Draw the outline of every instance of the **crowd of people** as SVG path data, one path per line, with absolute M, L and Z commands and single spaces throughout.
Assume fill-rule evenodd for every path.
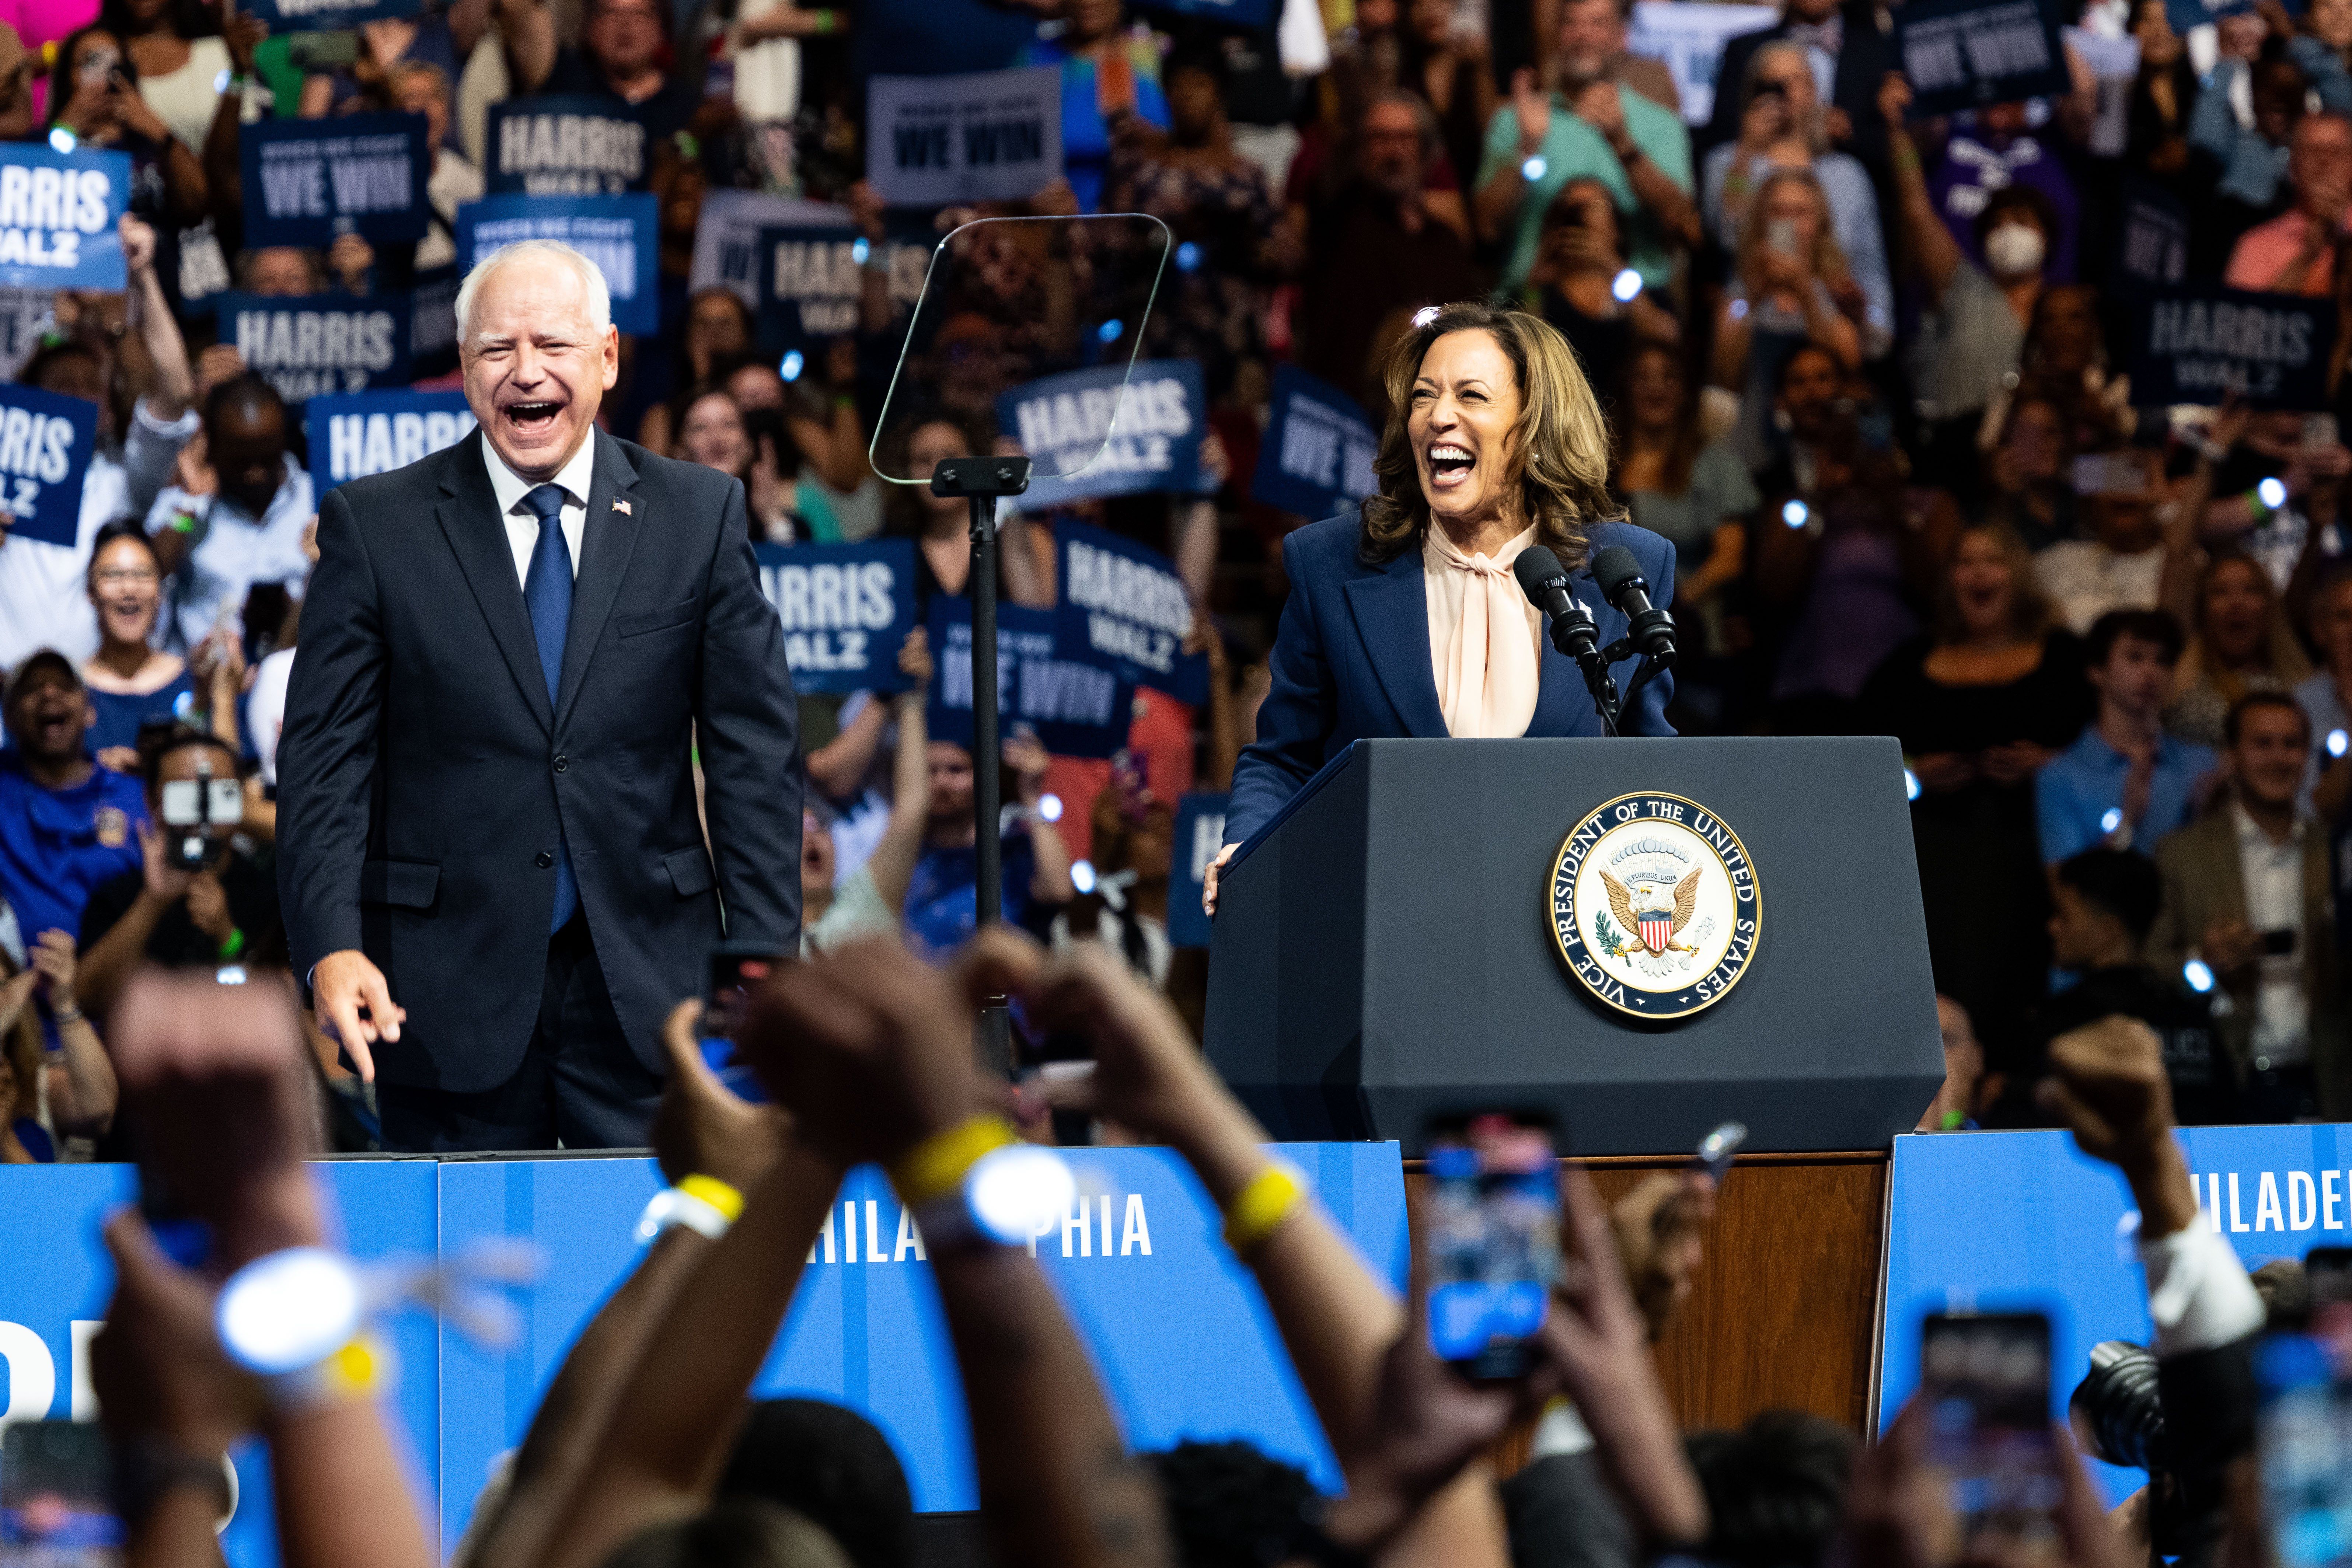
M 1395 1295 L 1211 1070 L 1167 999 L 1099 943 L 1057 953 L 997 928 L 944 969 L 881 937 L 787 968 L 755 993 L 733 1037 L 769 1103 L 746 1103 L 701 1058 L 695 1000 L 666 1021 L 670 1073 L 655 1139 L 665 1178 L 634 1263 L 573 1339 L 517 1447 L 476 1499 L 451 1562 L 628 1568 L 914 1568 L 950 1563 L 1264 1568 L 1425 1563 L 1458 1568 L 1693 1561 L 1754 1568 L 1953 1568 L 2007 1541 L 2070 1568 L 2265 1560 L 2264 1489 L 2254 1480 L 2253 1343 L 2310 1309 L 2298 1264 L 2268 1264 L 2255 1280 L 2202 1216 L 2175 1130 L 2165 1046 L 2151 1028 L 2113 1016 L 2053 1041 L 2041 1100 L 2130 1190 L 2155 1331 L 2149 1346 L 2106 1345 L 2075 1402 L 2074 1443 L 2050 1431 L 2039 1404 L 2005 1439 L 2047 1456 L 2046 1486 L 2005 1512 L 1955 1482 L 1942 1406 L 1921 1395 L 1867 1448 L 1838 1422 L 1776 1410 L 1736 1431 L 1679 1431 L 1651 1355 L 1704 1271 L 1717 1186 L 1704 1170 L 1654 1173 L 1607 1208 L 1579 1165 L 1559 1166 L 1558 1277 L 1514 1373 L 1475 1380 L 1437 1357 L 1430 1334 L 1433 1226 L 1423 1214 L 1406 1293 Z M 331 1189 L 302 1166 L 321 1139 L 299 1022 L 282 991 L 152 969 L 132 979 L 114 1016 L 124 1104 L 147 1130 L 149 1202 L 108 1222 L 118 1282 L 89 1356 L 131 1568 L 216 1563 L 225 1449 L 251 1434 L 268 1439 L 279 1558 L 292 1568 L 430 1568 L 433 1534 L 407 1485 L 381 1330 L 290 1284 L 271 1313 L 254 1316 L 254 1293 L 337 1244 Z M 1105 1392 L 1121 1373 L 1090 1357 L 1004 1198 L 1019 1188 L 1017 1122 L 1056 1107 L 1177 1152 L 1223 1217 L 1223 1245 L 1254 1279 L 1346 1486 L 1326 1498 L 1298 1467 L 1237 1438 L 1130 1452 Z M 919 1526 L 893 1442 L 855 1411 L 820 1400 L 750 1397 L 847 1172 L 877 1162 L 919 1226 L 968 1415 L 978 1512 Z M 974 1003 L 1005 994 L 1087 1047 L 1091 1065 L 1015 1095 L 973 1062 Z M 2149 1470 L 2147 1488 L 2108 1516 L 2081 1452 Z M 60 1528 L 89 1498 L 45 1497 L 31 1478 L 13 1495 L 36 1528 Z M 1533 1425 L 1533 1454 L 1497 1483 L 1497 1440 Z M 283 1347 L 349 1335 L 342 1348 L 313 1363 Z

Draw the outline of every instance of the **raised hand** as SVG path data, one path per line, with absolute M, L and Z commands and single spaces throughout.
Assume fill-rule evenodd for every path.
M 747 1194 L 776 1161 L 785 1124 L 773 1108 L 750 1105 L 729 1089 L 705 1062 L 695 1030 L 703 1005 L 690 998 L 674 1007 L 664 1025 L 663 1042 L 670 1072 L 651 1132 L 655 1152 L 664 1173 L 673 1184 L 691 1174 L 708 1175 Z
M 925 1139 L 967 1121 L 983 1103 L 971 1065 L 972 1009 L 947 977 L 911 955 L 893 939 L 855 942 L 824 958 L 784 966 L 754 995 L 737 1045 L 779 1103 L 792 1113 L 799 1140 L 845 1166 L 872 1160 L 888 1163 Z

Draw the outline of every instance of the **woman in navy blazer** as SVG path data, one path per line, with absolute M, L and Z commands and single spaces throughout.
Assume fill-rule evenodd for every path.
M 1622 521 L 1607 489 L 1609 447 L 1604 419 L 1567 342 L 1538 317 L 1475 302 L 1426 311 L 1391 353 L 1385 374 L 1392 416 L 1374 465 L 1380 489 L 1359 508 L 1294 531 L 1284 543 L 1290 590 L 1270 660 L 1271 689 L 1259 712 L 1257 739 L 1242 752 L 1231 790 L 1223 849 L 1208 871 L 1204 900 L 1213 913 L 1217 872 L 1329 760 L 1360 738 L 1452 735 L 1433 654 L 1425 552 L 1507 563 L 1519 536 L 1535 530 L 1528 548 L 1550 548 L 1571 572 L 1571 591 L 1594 615 L 1603 647 L 1627 634 L 1627 618 L 1605 602 L 1586 566 L 1597 551 L 1618 544 L 1633 551 L 1658 605 L 1672 598 L 1675 549 L 1664 537 Z M 1542 737 L 1601 735 L 1601 723 L 1579 668 L 1537 630 L 1537 692 L 1523 734 Z M 1666 736 L 1672 675 L 1663 672 L 1644 685 L 1619 723 L 1622 733 Z M 1614 668 L 1621 689 L 1629 688 L 1639 660 L 1630 657 Z M 1527 601 L 1512 584 L 1510 602 L 1524 617 Z M 1516 667 L 1523 682 L 1525 660 L 1507 647 Z

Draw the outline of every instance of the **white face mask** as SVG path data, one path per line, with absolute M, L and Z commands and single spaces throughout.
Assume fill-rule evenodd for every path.
M 2046 253 L 2045 240 L 2038 229 L 2025 224 L 2005 223 L 1994 228 L 1986 237 L 1984 247 L 1987 263 L 1996 276 L 2013 279 L 2029 276 L 2041 270 Z

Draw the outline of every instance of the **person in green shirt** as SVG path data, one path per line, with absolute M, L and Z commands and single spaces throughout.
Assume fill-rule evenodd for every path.
M 1475 215 L 1482 236 L 1506 248 L 1503 287 L 1517 289 L 1536 258 L 1543 214 L 1560 187 L 1578 176 L 1600 179 L 1626 219 L 1629 263 L 1653 290 L 1672 282 L 1676 249 L 1696 244 L 1701 235 L 1687 131 L 1676 114 L 1619 81 L 1613 64 L 1623 57 L 1627 0 L 1565 0 L 1554 57 L 1555 86 L 1540 92 L 1531 69 L 1515 73 L 1510 102 L 1497 109 L 1489 122 L 1475 194 Z

